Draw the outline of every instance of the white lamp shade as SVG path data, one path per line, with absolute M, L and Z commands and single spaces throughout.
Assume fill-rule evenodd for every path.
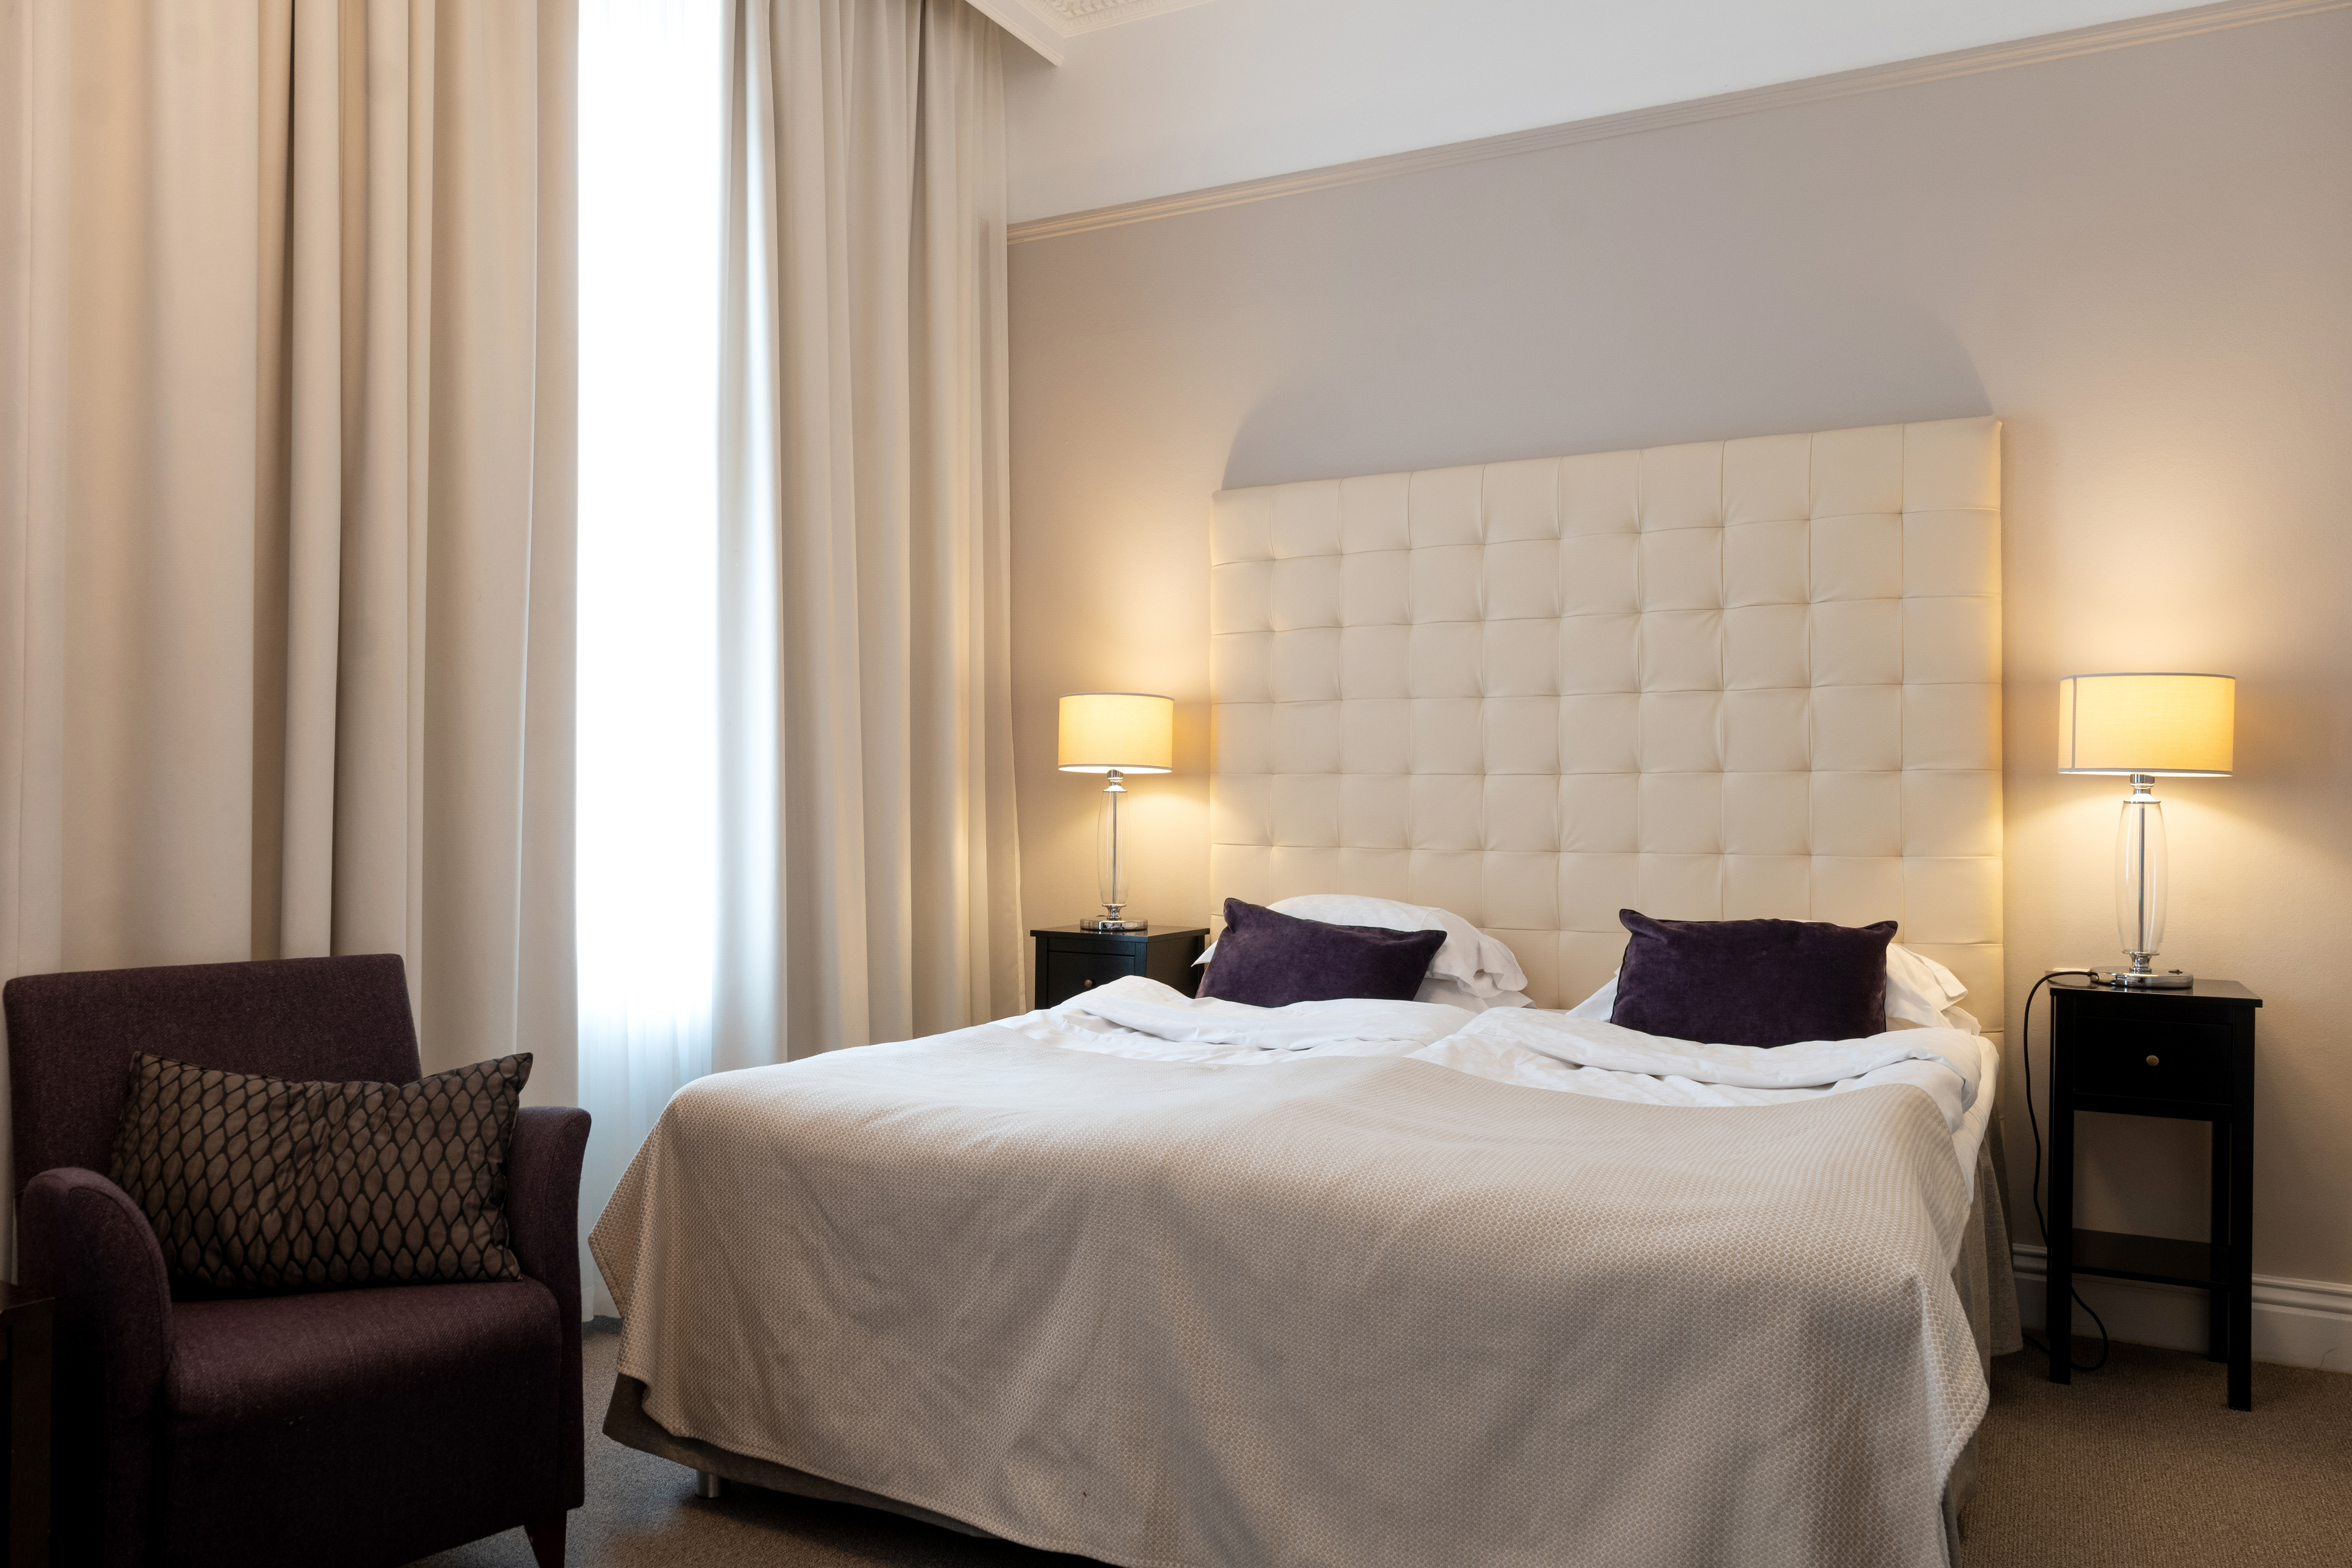
M 1059 769 L 1066 772 L 1158 773 L 1171 772 L 1173 700 L 1149 694 L 1100 692 L 1063 696 L 1059 705 Z
M 2123 672 L 2067 677 L 2060 680 L 2059 771 L 2065 773 L 2205 776 L 2226 776 L 2233 772 L 2234 678 L 2221 675 L 2167 672 Z

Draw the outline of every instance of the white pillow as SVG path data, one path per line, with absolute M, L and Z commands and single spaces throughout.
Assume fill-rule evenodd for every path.
M 1901 945 L 1892 942 L 1888 945 L 1885 1014 L 1890 1020 L 1903 1020 L 1927 1026 L 1942 1026 L 1944 1012 L 1967 995 L 1967 988 L 1948 968 Z
M 1569 1017 L 1609 1022 L 1612 1016 L 1618 986 L 1618 973 L 1613 972 L 1608 980 L 1594 993 L 1574 1006 L 1566 1011 Z
M 1525 1007 L 1531 1005 L 1531 998 L 1521 991 L 1506 991 L 1484 996 L 1469 990 L 1452 979 L 1432 975 L 1423 979 L 1413 1001 L 1455 1006 L 1475 1013 L 1496 1008 Z
M 1948 968 L 1895 942 L 1887 948 L 1887 981 L 1885 1015 L 1891 1027 L 1899 1024 L 1918 1026 L 1961 1026 L 1946 1016 L 1967 994 L 1967 988 Z M 1608 1021 L 1613 1010 L 1618 978 L 1615 973 L 1598 991 L 1569 1011 L 1569 1016 Z M 1973 1034 L 1976 1020 L 1962 1012 Z
M 1266 907 L 1282 914 L 1319 922 L 1409 931 L 1443 929 L 1447 937 L 1432 962 L 1427 977 L 1453 980 L 1470 994 L 1486 999 L 1523 991 L 1528 980 L 1509 948 L 1449 910 L 1386 900 L 1347 895 L 1304 895 L 1277 901 Z M 1208 963 L 1216 944 L 1211 942 L 1195 963 Z

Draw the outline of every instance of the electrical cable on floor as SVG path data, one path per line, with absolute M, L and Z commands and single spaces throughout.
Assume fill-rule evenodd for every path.
M 2041 1194 L 2043 1149 L 2033 1099 L 2031 1052 L 2031 1017 L 2034 996 L 2054 979 L 2063 975 L 2080 975 L 2095 979 L 2096 972 L 2078 969 L 2063 969 L 2047 972 L 2029 991 L 2021 1023 L 2020 1039 L 2025 1097 L 2034 1149 L 2033 1174 L 2030 1191 L 2039 1226 L 2047 1243 L 2051 1233 Z M 2095 1372 L 2106 1363 L 2112 1344 L 2101 1316 L 2071 1286 L 2070 1290 L 2074 1302 L 2089 1313 L 2099 1331 L 2100 1349 L 2096 1360 L 2088 1363 L 2074 1362 L 2069 1342 L 2066 1364 L 2074 1371 Z M 2046 1356 L 2054 1353 L 2030 1334 L 2021 1335 L 2027 1343 Z M 2064 1315 L 2045 1310 L 2046 1322 Z

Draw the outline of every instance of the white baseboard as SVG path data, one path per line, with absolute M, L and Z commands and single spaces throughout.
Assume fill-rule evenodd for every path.
M 2252 1354 L 2256 1360 L 2352 1373 L 2352 1285 L 2272 1277 L 2257 1274 L 2252 1280 Z M 2207 1308 L 2204 1291 L 2194 1289 L 2077 1274 L 2075 1290 L 2102 1317 L 2112 1338 L 2128 1342 L 2200 1352 L 2207 1347 Z M 2046 1325 L 2046 1248 L 2021 1243 L 2012 1248 L 2021 1316 L 2027 1328 L 2041 1331 Z M 2076 1332 L 2095 1333 L 2086 1315 L 2076 1313 Z

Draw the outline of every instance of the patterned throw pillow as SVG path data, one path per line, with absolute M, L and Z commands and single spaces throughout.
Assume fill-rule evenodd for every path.
M 383 1284 L 505 1280 L 521 1278 L 505 1213 L 508 1153 L 532 1057 L 520 1053 L 403 1084 L 304 1082 L 211 1069 L 143 1054 L 135 1058 L 114 1145 L 110 1176 L 147 1214 L 173 1276 L 221 1292 L 253 1293 Z

